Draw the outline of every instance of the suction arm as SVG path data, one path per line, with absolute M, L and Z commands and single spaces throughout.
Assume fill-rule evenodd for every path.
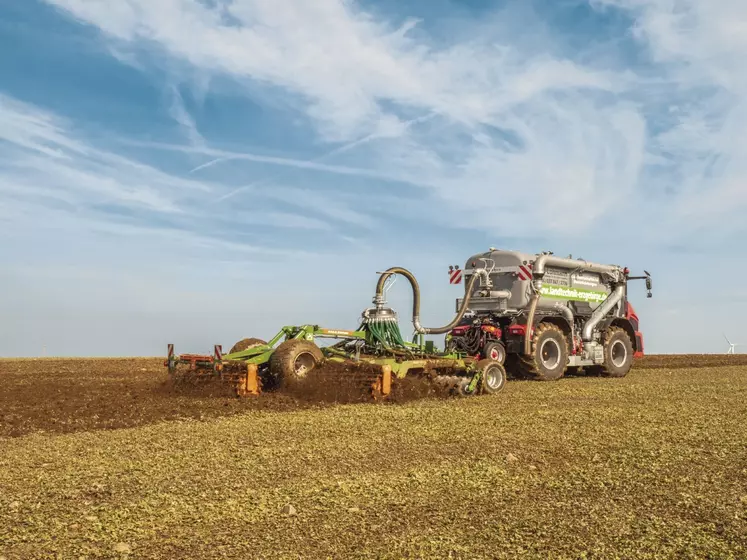
M 445 334 L 454 328 L 462 319 L 467 310 L 471 297 L 475 283 L 480 278 L 484 278 L 488 286 L 490 286 L 489 275 L 485 269 L 475 269 L 474 272 L 467 285 L 465 296 L 461 306 L 454 319 L 447 326 L 436 328 L 425 328 L 420 323 L 420 289 L 417 281 L 412 273 L 405 269 L 400 267 L 392 267 L 381 274 L 376 287 L 376 294 L 373 301 L 377 309 L 381 309 L 385 303 L 383 292 L 384 285 L 388 277 L 394 274 L 400 274 L 409 280 L 413 291 L 413 316 L 412 321 L 416 332 L 420 334 Z

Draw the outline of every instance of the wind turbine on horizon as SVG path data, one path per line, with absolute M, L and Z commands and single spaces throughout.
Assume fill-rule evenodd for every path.
M 740 343 L 732 343 L 725 334 L 721 333 L 725 336 L 724 337 L 729 345 L 729 349 L 727 351 L 727 355 L 733 354 L 737 353 L 735 351 L 736 346 L 738 346 L 742 344 Z

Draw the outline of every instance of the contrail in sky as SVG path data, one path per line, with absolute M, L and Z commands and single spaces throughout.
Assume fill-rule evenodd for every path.
M 327 158 L 344 152 L 383 136 L 379 134 L 373 133 L 364 137 L 332 150 L 322 155 L 307 161 L 309 163 L 315 163 Z M 277 174 L 268 178 L 233 190 L 217 199 L 220 202 L 237 194 L 244 191 L 268 182 L 281 175 Z M 425 122 L 438 115 L 434 112 L 428 114 L 405 122 L 402 126 L 406 129 L 415 124 Z M 191 172 L 206 168 L 231 158 L 217 158 L 195 168 Z

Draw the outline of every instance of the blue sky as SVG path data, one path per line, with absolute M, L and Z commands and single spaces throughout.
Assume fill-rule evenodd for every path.
M 640 315 L 648 352 L 724 352 L 723 332 L 746 345 L 747 201 L 747 73 L 747 5 L 736 0 L 609 0 L 502 1 L 184 0 L 28 0 L 0 5 L 0 223 L 1 355 L 158 355 L 170 341 L 182 350 L 200 351 L 247 336 L 269 337 L 282 324 L 313 322 L 339 328 L 355 328 L 360 312 L 369 305 L 379 270 L 398 264 L 415 272 L 424 290 L 423 322 L 434 326 L 450 321 L 459 288 L 447 284 L 447 267 L 491 246 L 534 252 L 549 250 L 653 273 L 655 298 L 646 300 L 643 286 L 634 285 L 630 296 Z M 390 291 L 405 332 L 409 332 L 410 293 L 402 281 Z

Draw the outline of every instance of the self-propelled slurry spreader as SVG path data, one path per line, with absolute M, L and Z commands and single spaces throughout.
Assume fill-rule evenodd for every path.
M 624 377 L 631 368 L 634 358 L 643 355 L 644 345 L 637 314 L 628 299 L 628 281 L 644 279 L 651 298 L 651 275 L 645 271 L 645 276 L 630 276 L 628 268 L 615 265 L 601 264 L 578 259 L 556 257 L 550 252 L 534 254 L 492 248 L 488 251 L 470 256 L 461 272 L 465 280 L 465 294 L 455 302 L 458 310 L 469 297 L 468 308 L 459 322 L 446 336 L 446 350 L 491 358 L 506 365 L 507 370 L 542 380 L 557 380 L 570 369 L 582 367 L 587 371 L 613 377 Z M 469 279 L 477 273 L 482 279 L 478 286 L 473 286 Z

